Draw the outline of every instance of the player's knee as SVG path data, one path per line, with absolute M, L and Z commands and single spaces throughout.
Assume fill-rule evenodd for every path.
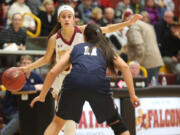
M 52 122 L 54 125 L 57 125 L 62 128 L 66 122 L 67 121 L 61 118 L 62 117 L 55 116 Z
M 122 120 L 118 113 L 111 118 L 112 119 L 107 120 L 107 124 L 111 127 L 115 134 L 115 135 L 119 135 L 126 131 L 128 131 L 127 127 L 126 126 Z
M 110 125 L 110 126 L 114 132 L 116 134 L 114 135 L 119 135 L 126 131 L 128 131 L 128 130 L 124 124 L 119 120 L 120 121 L 118 121 L 114 124 Z

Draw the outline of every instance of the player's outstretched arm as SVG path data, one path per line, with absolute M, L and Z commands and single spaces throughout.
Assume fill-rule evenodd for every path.
M 40 67 L 51 62 L 51 59 L 53 55 L 55 49 L 56 41 L 56 34 L 52 36 L 48 41 L 48 47 L 45 55 L 40 58 L 36 61 L 29 65 L 25 67 L 20 67 L 20 69 L 21 69 L 25 72 L 27 72 L 39 67 Z
M 85 27 L 88 25 L 80 25 L 82 26 L 78 26 L 78 27 L 81 31 L 84 35 L 84 33 Z
M 139 14 L 135 14 L 131 19 L 125 22 L 115 24 L 111 24 L 107 26 L 103 27 L 100 27 L 102 31 L 102 33 L 110 33 L 120 30 L 125 27 L 133 24 L 138 20 L 142 18 L 143 17 Z M 83 26 L 78 26 L 78 27 L 81 31 L 83 34 L 86 26 L 87 25 L 81 25 Z
M 111 24 L 107 26 L 103 27 L 101 27 L 102 33 L 110 33 L 123 29 L 125 27 L 129 26 L 133 24 L 138 20 L 142 18 L 142 16 L 138 14 L 135 14 L 131 19 L 125 22 L 115 24 Z
M 135 92 L 134 88 L 132 75 L 130 71 L 129 66 L 117 55 L 116 57 L 115 55 L 114 62 L 114 63 L 117 69 L 121 71 L 123 76 L 128 88 L 131 101 L 131 103 L 132 103 L 134 107 L 138 107 L 140 105 L 140 101 L 136 95 Z
M 70 50 L 68 51 L 67 51 L 65 55 L 62 58 L 50 71 L 47 75 L 44 82 L 42 90 L 39 96 L 35 97 L 32 101 L 30 105 L 32 108 L 34 105 L 34 103 L 38 101 L 43 102 L 45 101 L 45 98 L 52 84 L 57 76 L 69 66 L 70 62 L 70 56 L 71 50 Z

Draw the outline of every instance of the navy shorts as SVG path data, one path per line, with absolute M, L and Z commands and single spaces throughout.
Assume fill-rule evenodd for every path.
M 92 92 L 82 91 L 81 92 L 77 91 L 65 90 L 67 91 L 62 91 L 59 98 L 58 109 L 56 113 L 56 115 L 66 120 L 72 120 L 76 122 L 77 123 L 79 123 L 81 116 L 82 111 L 84 102 L 87 101 L 88 101 L 95 115 L 98 122 L 99 123 L 101 123 L 113 117 L 118 111 L 116 105 L 115 105 L 111 94 L 105 94 Z

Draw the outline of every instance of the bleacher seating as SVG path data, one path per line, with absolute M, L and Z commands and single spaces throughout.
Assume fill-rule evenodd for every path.
M 48 40 L 48 38 L 46 37 L 35 37 L 31 38 L 33 37 L 28 37 L 26 41 L 26 44 L 27 50 L 45 50 L 47 46 Z
M 165 65 L 164 65 L 160 67 L 160 71 L 159 72 L 164 74 L 171 73 L 166 67 Z

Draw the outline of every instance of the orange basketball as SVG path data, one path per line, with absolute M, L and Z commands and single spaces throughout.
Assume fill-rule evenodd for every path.
M 23 88 L 26 81 L 26 79 L 25 75 L 22 70 L 21 70 L 17 67 L 11 67 L 4 71 L 1 80 L 2 78 L 2 83 L 6 88 L 7 90 L 12 91 L 18 91 L 22 89 Z

